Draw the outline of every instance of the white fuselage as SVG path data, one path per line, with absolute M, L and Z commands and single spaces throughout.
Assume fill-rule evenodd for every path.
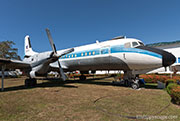
M 161 67 L 162 65 L 162 56 L 159 54 L 145 50 L 139 49 L 134 47 L 141 45 L 140 44 L 139 42 L 143 43 L 139 40 L 126 38 L 128 39 L 123 39 L 111 40 L 99 43 L 100 42 L 93 44 L 77 47 L 74 48 L 74 52 L 68 54 L 63 56 L 59 59 L 63 67 L 71 71 L 78 70 L 82 71 L 95 70 L 137 70 L 153 68 Z M 135 42 L 140 45 L 133 45 L 132 43 Z

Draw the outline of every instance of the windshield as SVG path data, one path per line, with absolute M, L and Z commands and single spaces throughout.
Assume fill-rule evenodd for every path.
M 145 45 L 141 42 L 138 43 L 142 46 L 143 46 Z
M 143 46 L 145 45 L 141 42 L 139 41 L 136 41 L 132 42 L 132 47 L 134 47 L 134 48 L 139 46 Z
M 143 46 L 145 45 L 141 42 L 139 41 L 135 41 L 133 42 L 128 42 L 124 44 L 124 47 L 127 48 L 135 48 L 139 46 Z
M 132 46 L 135 47 L 139 45 L 137 42 L 132 42 Z

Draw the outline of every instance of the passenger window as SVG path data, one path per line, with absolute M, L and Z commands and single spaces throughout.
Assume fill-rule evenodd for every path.
M 125 43 L 124 46 L 126 48 L 131 48 L 131 44 L 128 42 L 129 43 Z

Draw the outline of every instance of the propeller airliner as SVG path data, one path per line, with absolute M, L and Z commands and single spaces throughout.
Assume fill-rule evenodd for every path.
M 107 41 L 102 42 L 96 41 L 96 43 L 67 49 L 63 50 L 59 50 L 57 51 L 51 35 L 49 29 L 46 29 L 46 31 L 50 44 L 52 48 L 52 51 L 50 51 L 39 53 L 33 51 L 28 34 L 25 38 L 25 55 L 23 61 L 7 59 L 0 59 L 0 66 L 3 72 L 6 69 L 20 69 L 29 77 L 25 81 L 25 86 L 35 86 L 37 82 L 35 77 L 42 76 L 47 76 L 48 72 L 53 71 L 58 71 L 62 79 L 66 80 L 67 78 L 63 71 L 70 72 L 78 70 L 81 73 L 80 80 L 85 80 L 86 78 L 85 74 L 89 72 L 90 69 L 93 73 L 97 70 L 124 70 L 124 79 L 126 84 L 130 84 L 133 88 L 139 88 L 137 72 L 135 75 L 135 71 L 158 68 L 161 67 L 167 67 L 174 63 L 176 59 L 173 54 L 163 50 L 155 48 L 145 46 L 142 41 L 133 38 L 117 37 Z M 2 87 L 3 85 L 4 76 L 2 76 Z

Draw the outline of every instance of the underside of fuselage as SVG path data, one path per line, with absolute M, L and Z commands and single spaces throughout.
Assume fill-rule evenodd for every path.
M 95 70 L 117 70 L 124 69 L 129 70 L 129 68 L 127 64 L 121 60 L 116 58 L 117 57 L 107 56 L 103 55 L 103 57 L 98 56 L 100 57 L 83 58 L 70 60 L 62 61 L 60 62 L 63 64 L 67 67 L 68 67 L 69 70 L 73 71 L 78 70 L 82 71 Z M 117 64 L 118 62 L 118 66 Z M 112 62 L 113 61 L 115 62 Z

